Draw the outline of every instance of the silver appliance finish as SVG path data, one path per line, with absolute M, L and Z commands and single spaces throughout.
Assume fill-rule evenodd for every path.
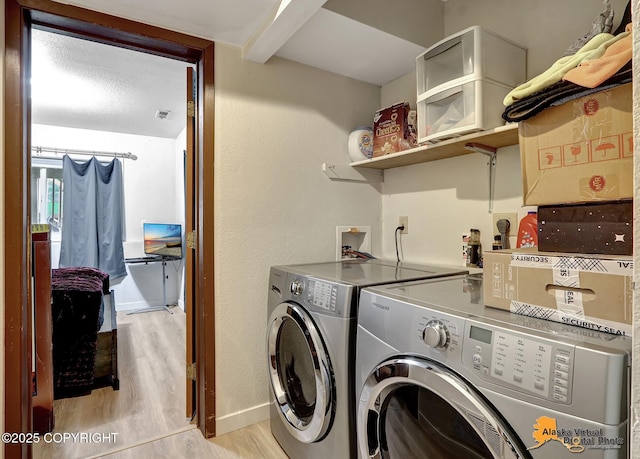
M 272 267 L 270 272 L 268 306 L 267 345 L 270 385 L 270 409 L 272 433 L 287 455 L 294 459 L 356 458 L 354 371 L 356 318 L 359 292 L 362 287 L 409 280 L 458 275 L 465 270 L 419 265 L 412 265 L 381 260 L 348 260 L 348 261 Z
M 484 306 L 482 295 L 482 276 L 467 275 L 367 288 L 361 292 L 358 320 L 356 372 L 358 446 L 360 457 L 410 457 L 400 453 L 403 441 L 392 431 L 402 428 L 391 420 L 397 407 L 396 392 L 411 387 L 417 390 L 416 423 L 434 428 L 449 440 L 455 436 L 478 439 L 467 443 L 475 452 L 464 457 L 483 457 L 553 459 L 574 457 L 582 459 L 627 458 L 629 453 L 629 407 L 631 338 L 597 332 L 569 325 L 522 316 Z M 416 457 L 448 457 L 416 451 Z M 455 426 L 447 431 L 447 422 L 455 418 Z M 430 402 L 429 409 L 423 408 L 425 398 Z M 444 415 L 443 407 L 454 414 Z

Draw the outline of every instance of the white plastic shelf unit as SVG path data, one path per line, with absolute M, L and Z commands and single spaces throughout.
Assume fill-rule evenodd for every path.
M 504 123 L 501 116 L 503 108 L 501 101 L 511 89 L 526 80 L 526 48 L 479 26 L 473 26 L 448 37 L 433 45 L 416 59 L 417 93 L 417 135 L 419 143 L 450 139 L 460 135 L 491 129 Z

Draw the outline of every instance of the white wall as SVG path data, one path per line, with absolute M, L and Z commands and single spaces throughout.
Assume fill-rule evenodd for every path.
M 370 26 L 374 28 L 419 45 L 428 46 L 437 41 L 443 35 L 443 20 L 444 2 L 440 0 L 395 0 L 391 2 L 387 0 L 328 0 L 321 7 Z
M 394 230 L 400 215 L 409 217 L 409 233 L 400 238 L 405 261 L 459 265 L 463 266 L 462 253 L 462 233 L 469 233 L 470 228 L 480 229 L 484 250 L 490 249 L 493 238 L 492 215 L 488 212 L 489 194 L 489 173 L 487 156 L 473 154 L 459 157 L 412 166 L 403 167 L 385 171 L 385 181 L 382 199 L 383 251 L 385 258 L 395 258 Z M 518 146 L 500 149 L 497 161 L 494 212 L 520 212 L 520 217 L 527 213 L 521 210 L 522 197 L 519 170 L 519 153 Z M 511 238 L 511 243 L 515 247 L 515 238 Z
M 151 222 L 184 223 L 184 200 L 182 166 L 178 167 L 177 154 L 184 149 L 184 138 L 172 139 L 80 129 L 76 129 L 34 124 L 32 128 L 32 145 L 52 148 L 95 150 L 114 152 L 131 152 L 137 156 L 138 160 L 122 159 L 125 203 L 125 221 L 124 252 L 125 258 L 143 257 L 142 221 Z M 163 304 L 162 287 L 162 264 L 127 264 L 128 275 L 123 278 L 110 280 L 115 293 L 116 309 L 120 311 L 159 305 Z M 182 261 L 168 262 L 166 269 L 166 286 L 167 304 L 178 303 L 182 273 Z M 52 241 L 52 267 L 58 267 L 60 248 L 59 241 Z M 88 156 L 75 156 L 77 160 L 86 161 Z
M 265 342 L 267 311 L 268 274 L 271 265 L 335 260 L 336 226 L 347 225 L 371 226 L 373 235 L 372 253 L 380 255 L 380 190 L 367 183 L 331 182 L 321 170 L 322 162 L 349 163 L 347 141 L 349 132 L 356 126 L 370 123 L 379 103 L 379 87 L 363 83 L 279 58 L 273 58 L 263 65 L 242 61 L 238 49 L 216 44 L 215 78 L 216 92 L 215 201 L 216 369 L 216 401 L 217 433 L 222 434 L 228 431 L 268 417 L 268 386 Z
M 481 25 L 528 48 L 528 78 L 538 75 L 548 68 L 563 55 L 564 51 L 578 39 L 591 30 L 592 20 L 604 11 L 603 0 L 579 0 L 567 1 L 545 0 L 484 0 L 480 1 L 450 0 L 444 4 L 444 32 L 447 36 L 473 25 Z M 614 13 L 614 30 L 617 28 L 628 0 L 610 0 Z

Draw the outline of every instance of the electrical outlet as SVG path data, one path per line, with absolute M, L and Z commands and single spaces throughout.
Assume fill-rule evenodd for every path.
M 398 222 L 398 226 L 404 226 L 404 229 L 402 230 L 401 231 L 402 234 L 408 234 L 408 216 L 400 216 Z
M 510 224 L 509 230 L 508 232 L 509 236 L 517 236 L 518 226 L 518 213 L 493 213 L 493 232 L 494 236 L 500 234 L 497 227 L 497 221 L 503 219 L 507 219 Z

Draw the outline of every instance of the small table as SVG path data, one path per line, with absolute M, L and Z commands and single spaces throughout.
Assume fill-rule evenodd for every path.
M 166 263 L 169 261 L 176 261 L 182 259 L 179 257 L 163 255 L 158 255 L 156 256 L 149 256 L 125 259 L 125 263 L 130 264 L 137 264 L 162 263 L 162 277 L 163 299 L 163 305 L 147 308 L 141 308 L 127 312 L 127 315 L 139 313 L 145 313 L 164 309 L 171 314 L 174 312 L 168 307 L 166 299 Z

